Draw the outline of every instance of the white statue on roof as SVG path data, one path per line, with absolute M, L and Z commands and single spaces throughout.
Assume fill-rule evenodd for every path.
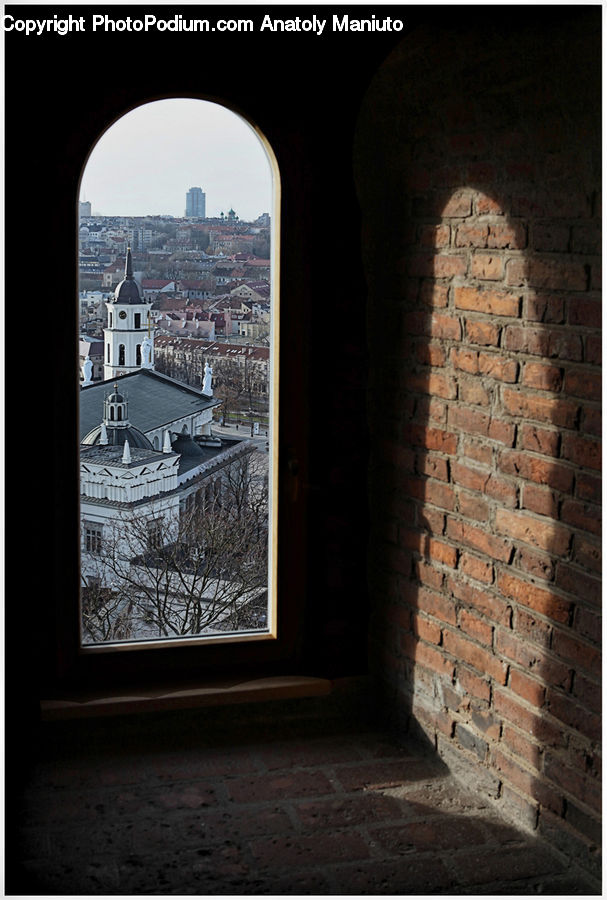
M 83 387 L 92 383 L 92 377 L 93 366 L 91 360 L 89 356 L 87 356 L 84 362 L 83 367 Z
M 203 382 L 202 389 L 202 393 L 206 396 L 210 397 L 213 395 L 212 380 L 212 376 L 213 372 L 212 368 L 208 360 L 205 361 Z

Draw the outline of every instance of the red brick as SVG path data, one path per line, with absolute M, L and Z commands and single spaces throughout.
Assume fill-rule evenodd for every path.
M 469 438 L 465 437 L 463 442 L 463 446 L 461 456 L 466 457 L 474 461 L 484 465 L 490 465 L 493 457 L 493 450 L 492 446 L 474 438 Z
M 494 321 L 466 319 L 465 322 L 467 340 L 471 343 L 486 346 L 498 346 L 500 338 L 501 330 L 500 326 Z
M 460 340 L 462 335 L 462 329 L 460 320 L 451 316 L 444 314 L 432 314 L 428 326 L 428 333 L 435 338 L 440 339 Z
M 547 522 L 524 513 L 498 508 L 495 514 L 495 526 L 498 531 L 510 537 L 546 551 L 558 556 L 564 555 L 569 547 L 570 537 L 570 530 L 552 521 Z
M 569 323 L 573 325 L 580 325 L 586 327 L 591 327 L 600 328 L 602 323 L 602 304 L 600 299 L 594 299 L 583 297 L 572 296 L 569 302 Z
M 483 225 L 475 222 L 471 224 L 462 224 L 457 227 L 455 237 L 455 245 L 458 247 L 466 247 L 483 248 L 487 246 L 487 241 L 489 229 L 487 225 Z
M 456 625 L 456 612 L 455 605 L 452 599 L 436 592 L 425 588 L 420 588 L 417 594 L 417 607 L 425 613 L 434 617 L 442 622 Z
M 565 623 L 569 621 L 571 603 L 552 592 L 507 573 L 498 573 L 497 585 L 505 596 L 558 622 Z
M 562 457 L 575 463 L 581 466 L 601 470 L 601 446 L 599 441 L 571 435 L 563 435 L 561 453 Z
M 560 445 L 560 432 L 551 430 L 537 426 L 528 424 L 523 424 L 520 431 L 522 449 L 534 451 L 546 455 L 558 458 Z
M 452 348 L 450 354 L 450 361 L 454 368 L 472 374 L 478 374 L 478 352 L 465 348 Z
M 458 664 L 456 672 L 457 680 L 457 684 L 472 696 L 483 701 L 488 702 L 491 696 L 491 684 L 489 680 L 478 675 L 462 664 Z
M 582 420 L 579 431 L 600 437 L 602 434 L 602 410 L 599 408 L 591 408 L 587 407 L 583 410 Z
M 581 639 L 575 632 L 568 630 L 555 629 L 553 637 L 553 652 L 562 659 L 573 664 L 597 678 L 601 676 L 601 653 L 595 646 Z
M 576 478 L 576 495 L 580 500 L 589 501 L 600 503 L 602 498 L 602 476 L 586 473 L 579 472 Z
M 468 192 L 459 191 L 452 193 L 447 202 L 442 209 L 442 214 L 445 218 L 454 217 L 466 217 L 470 215 L 472 211 L 472 194 Z
M 575 612 L 574 627 L 581 636 L 597 643 L 601 642 L 602 632 L 602 617 L 600 613 L 593 610 L 586 609 L 582 607 L 578 607 Z
M 546 705 L 552 715 L 561 722 L 593 741 L 600 742 L 602 735 L 602 715 L 592 713 L 581 705 L 579 699 L 548 689 Z
M 597 506 L 582 503 L 576 500 L 568 499 L 563 502 L 561 510 L 561 520 L 573 526 L 597 535 L 601 534 L 601 509 Z
M 438 225 L 425 225 L 420 228 L 419 239 L 419 245 L 426 247 L 432 247 L 441 248 L 449 245 L 450 241 L 450 226 L 443 224 Z
M 498 200 L 486 194 L 480 193 L 475 196 L 475 204 L 477 215 L 504 215 L 505 211 Z
M 494 622 L 504 625 L 509 625 L 511 617 L 511 607 L 503 598 L 487 590 L 473 586 L 457 577 L 448 577 L 447 585 L 454 597 L 462 603 L 479 611 Z
M 506 410 L 510 415 L 548 423 L 566 428 L 574 428 L 576 421 L 579 404 L 559 398 L 555 398 L 532 394 L 519 390 L 504 388 L 503 393 L 503 403 Z
M 512 552 L 512 547 L 510 542 L 500 537 L 489 534 L 483 529 L 478 528 L 448 516 L 446 535 L 453 540 L 503 562 L 508 562 Z
M 527 236 L 526 229 L 523 223 L 517 222 L 511 222 L 507 224 L 490 224 L 489 229 L 487 247 L 498 249 L 516 249 L 521 250 L 525 249 L 527 242 Z
M 446 510 L 453 510 L 455 507 L 455 494 L 452 487 L 431 479 L 424 482 L 423 498 L 426 502 Z
M 457 434 L 428 426 L 429 427 L 411 425 L 403 429 L 403 441 L 411 443 L 414 446 L 420 446 L 430 450 L 440 451 L 449 455 L 455 455 L 457 448 Z
M 483 492 L 490 477 L 490 473 L 465 466 L 457 462 L 452 462 L 451 471 L 453 482 L 456 484 L 474 491 Z
M 443 254 L 439 254 L 434 257 L 434 275 L 438 278 L 448 278 L 466 275 L 467 269 L 467 261 L 465 256 L 454 256 Z
M 489 415 L 479 410 L 456 406 L 451 406 L 448 413 L 448 426 L 470 433 L 486 436 L 501 443 L 511 446 L 514 440 L 515 432 L 514 426 L 496 419 L 492 419 Z
M 493 627 L 482 619 L 477 615 L 467 610 L 461 610 L 459 616 L 459 621 L 460 627 L 465 634 L 490 648 L 492 647 Z
M 564 382 L 564 391 L 574 396 L 580 397 L 589 400 L 600 400 L 602 393 L 602 378 L 600 373 L 591 371 L 587 368 L 578 368 L 567 371 Z
M 472 519 L 477 523 L 486 522 L 489 515 L 489 507 L 487 502 L 483 498 L 479 497 L 472 493 L 460 489 L 458 493 L 458 510 L 459 514 L 467 518 Z
M 541 322 L 549 324 L 558 324 L 564 321 L 565 302 L 562 296 L 542 293 L 535 293 L 525 299 L 523 317 L 528 320 L 535 322 Z
M 406 386 L 408 390 L 417 391 L 428 393 L 447 399 L 454 399 L 457 394 L 457 389 L 456 384 L 453 378 L 445 374 L 432 372 L 425 373 L 409 373 L 406 379 Z
M 602 568 L 602 557 L 601 546 L 589 540 L 587 540 L 576 534 L 574 541 L 574 562 L 582 567 L 586 567 L 596 572 L 601 572 Z
M 436 645 L 440 644 L 442 633 L 440 626 L 434 622 L 424 618 L 420 614 L 414 617 L 413 626 L 413 633 L 420 639 Z
M 502 740 L 505 745 L 512 754 L 523 759 L 535 768 L 539 770 L 541 764 L 542 752 L 541 746 L 529 740 L 518 731 L 509 725 L 505 725 L 502 734 Z
M 552 259 L 540 259 L 532 256 L 527 262 L 527 280 L 529 285 L 536 288 L 544 288 L 560 290 L 577 290 L 584 291 L 587 287 L 588 278 L 585 265 L 574 261 L 567 261 L 563 262 Z
M 449 480 L 449 469 L 447 460 L 443 457 L 429 452 L 418 453 L 416 459 L 416 470 L 417 474 L 435 478 L 445 482 Z
M 492 562 L 478 557 L 465 551 L 460 554 L 459 565 L 460 571 L 472 578 L 490 585 L 494 578 L 494 568 Z
M 522 507 L 538 514 L 554 518 L 558 516 L 558 500 L 556 494 L 550 489 L 529 484 L 525 484 L 522 495 Z
M 500 684 L 504 684 L 508 668 L 506 664 L 487 650 L 464 637 L 461 633 L 445 629 L 443 633 L 443 645 L 445 650 L 458 659 L 470 665 L 480 673 L 489 675 Z
M 511 669 L 508 684 L 510 688 L 515 694 L 534 706 L 541 708 L 544 703 L 546 691 L 545 687 L 539 682 L 534 679 L 527 676 L 515 669 Z
M 601 787 L 597 780 L 568 765 L 566 761 L 549 752 L 546 758 L 544 768 L 546 776 L 564 788 L 567 793 L 575 797 L 597 812 L 601 812 Z
M 417 359 L 420 364 L 437 367 L 443 367 L 446 362 L 446 354 L 445 350 L 442 346 L 435 344 L 424 344 L 418 346 L 416 350 Z
M 474 278 L 485 280 L 501 280 L 504 272 L 504 262 L 502 256 L 493 254 L 483 253 L 476 253 L 472 256 L 469 274 Z
M 559 748 L 565 746 L 566 738 L 558 722 L 554 723 L 547 719 L 544 712 L 529 708 L 521 703 L 509 690 L 496 687 L 493 692 L 494 707 L 497 713 L 502 714 L 508 722 L 520 729 L 542 743 Z
M 528 574 L 546 581 L 553 581 L 555 568 L 552 555 L 540 551 L 536 551 L 529 547 L 523 546 L 517 548 L 514 562 L 515 566 Z
M 574 476 L 573 470 L 565 465 L 517 451 L 511 450 L 505 450 L 500 453 L 498 464 L 500 468 L 505 474 L 512 475 L 547 486 L 564 493 L 570 492 L 573 486 Z
M 525 641 L 531 641 L 546 650 L 550 647 L 552 631 L 552 625 L 548 622 L 540 618 L 524 608 L 517 607 L 514 614 L 514 621 L 513 628 L 518 639 Z M 532 652 L 537 653 L 536 648 Z
M 518 375 L 518 362 L 496 354 L 485 353 L 481 352 L 478 357 L 478 369 L 481 374 L 486 375 L 503 382 L 510 383 L 516 382 Z
M 456 308 L 485 313 L 489 315 L 506 316 L 518 316 L 520 309 L 520 297 L 510 292 L 502 291 L 485 290 L 471 287 L 462 286 L 454 288 L 454 302 Z
M 437 569 L 431 564 L 423 560 L 417 560 L 415 563 L 415 572 L 417 577 L 422 584 L 435 589 L 441 589 L 445 577 L 443 572 Z
M 528 387 L 556 392 L 560 390 L 562 382 L 562 370 L 554 366 L 546 365 L 539 363 L 526 363 L 523 370 L 523 384 Z
M 491 393 L 483 383 L 477 379 L 473 378 L 469 379 L 460 378 L 458 398 L 463 403 L 486 407 L 490 405 L 491 401 Z
M 582 705 L 596 714 L 600 715 L 602 711 L 602 692 L 600 684 L 580 673 L 576 673 L 573 684 L 572 695 L 577 698 Z
M 504 349 L 552 358 L 574 361 L 581 361 L 583 350 L 582 340 L 580 335 L 564 329 L 544 328 L 516 325 L 509 325 L 504 329 L 503 340 Z
M 584 361 L 591 364 L 601 365 L 602 361 L 602 336 L 587 335 L 585 341 L 585 346 Z

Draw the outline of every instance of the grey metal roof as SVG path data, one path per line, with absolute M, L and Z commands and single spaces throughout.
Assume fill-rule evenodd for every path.
M 80 440 L 103 420 L 103 405 L 105 397 L 113 391 L 113 386 L 116 381 L 128 401 L 128 415 L 130 423 L 141 431 L 146 433 L 188 415 L 192 415 L 220 404 L 221 401 L 207 397 L 194 389 L 152 370 L 141 369 L 136 372 L 91 385 L 80 390 Z

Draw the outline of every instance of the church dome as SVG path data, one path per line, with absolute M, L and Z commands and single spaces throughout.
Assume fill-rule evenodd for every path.
M 142 300 L 139 290 L 139 288 L 134 278 L 130 246 L 127 250 L 125 265 L 125 277 L 117 286 L 114 293 L 113 302 L 124 304 L 141 304 Z
M 138 286 L 133 277 L 123 279 L 117 286 L 114 295 L 114 302 L 125 304 L 139 304 L 142 302 Z
M 106 425 L 105 430 L 107 437 L 107 443 L 114 446 L 123 445 L 127 439 L 131 449 L 136 448 L 150 450 L 154 450 L 153 446 L 144 433 L 132 425 L 127 424 L 120 426 Z M 94 428 L 82 439 L 81 443 L 88 446 L 101 444 L 101 440 L 103 425 L 101 424 Z

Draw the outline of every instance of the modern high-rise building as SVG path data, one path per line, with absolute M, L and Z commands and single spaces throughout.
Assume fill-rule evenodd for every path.
M 205 218 L 206 212 L 206 196 L 200 187 L 191 187 L 186 196 L 186 205 L 185 216 L 188 217 Z

